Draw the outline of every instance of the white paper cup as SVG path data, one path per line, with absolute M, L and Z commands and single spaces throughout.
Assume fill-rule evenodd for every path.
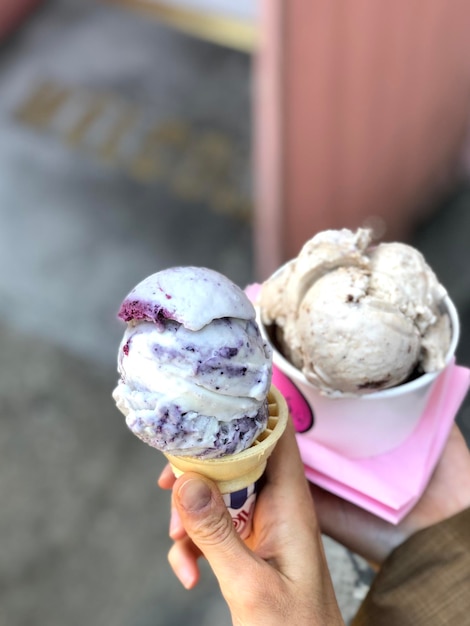
M 456 309 L 448 295 L 443 302 L 443 310 L 447 312 L 451 321 L 452 336 L 445 362 L 445 368 L 439 372 L 425 374 L 415 379 L 392 388 L 359 396 L 341 395 L 331 397 L 323 394 L 307 380 L 305 376 L 282 355 L 271 340 L 269 331 L 258 318 L 261 331 L 273 348 L 273 363 L 281 372 L 277 379 L 275 371 L 273 382 L 287 399 L 292 416 L 298 432 L 350 458 L 358 458 L 380 455 L 401 445 L 412 433 L 419 422 L 436 382 L 446 369 L 453 366 L 455 352 L 459 337 L 459 321 Z

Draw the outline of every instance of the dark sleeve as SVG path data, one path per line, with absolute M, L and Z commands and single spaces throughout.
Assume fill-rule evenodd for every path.
M 418 532 L 391 553 L 374 580 L 370 590 L 353 621 L 352 626 L 451 626 L 470 624 L 470 508 L 457 515 L 427 529 Z

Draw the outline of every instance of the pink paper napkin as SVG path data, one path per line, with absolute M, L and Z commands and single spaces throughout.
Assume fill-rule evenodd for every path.
M 458 410 L 467 392 L 470 382 L 470 370 L 460 366 L 452 365 L 445 370 L 436 383 L 422 418 L 412 435 L 399 447 L 385 454 L 363 459 L 350 459 L 298 433 L 297 439 L 307 478 L 312 482 L 392 523 L 398 523 L 414 505 L 423 492 L 441 454 Z M 284 374 L 275 368 L 273 381 L 282 393 Z
M 399 447 L 385 454 L 363 459 L 350 459 L 300 434 L 296 435 L 307 478 L 312 482 L 392 523 L 396 524 L 410 511 L 422 494 L 441 455 L 457 412 L 463 401 L 470 385 L 470 369 L 452 364 L 438 378 L 420 422 L 410 437 Z M 288 396 L 292 389 L 292 382 L 274 365 L 273 372 L 273 383 L 282 393 L 284 388 Z M 260 286 L 254 283 L 244 290 L 252 301 L 256 302 Z

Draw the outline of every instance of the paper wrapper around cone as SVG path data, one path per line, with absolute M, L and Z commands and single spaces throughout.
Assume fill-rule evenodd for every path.
M 251 528 L 251 521 L 256 495 L 256 483 L 264 473 L 267 462 L 276 444 L 286 427 L 288 418 L 288 409 L 284 396 L 272 385 L 268 395 L 269 416 L 267 427 L 258 437 L 249 449 L 235 454 L 213 459 L 203 459 L 185 456 L 176 456 L 164 453 L 171 465 L 174 475 L 178 477 L 189 471 L 196 472 L 216 482 L 219 489 L 222 493 L 237 530 L 244 539 L 249 535 Z M 237 496 L 231 499 L 230 494 Z M 238 500 L 240 504 L 234 504 Z

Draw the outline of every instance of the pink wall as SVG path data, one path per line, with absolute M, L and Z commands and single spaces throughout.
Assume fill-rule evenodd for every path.
M 40 0 L 0 0 L 0 41 L 15 27 L 17 26 L 26 15 L 33 7 L 39 4 Z
M 432 208 L 437 191 L 450 182 L 465 139 L 470 108 L 470 3 L 466 0 L 396 0 L 392 2 L 329 0 L 263 0 L 260 25 L 261 35 L 255 75 L 256 246 L 258 278 L 264 278 L 280 263 L 296 254 L 305 240 L 322 228 L 358 227 L 371 216 L 378 216 L 386 226 L 385 239 L 406 238 L 418 217 Z

